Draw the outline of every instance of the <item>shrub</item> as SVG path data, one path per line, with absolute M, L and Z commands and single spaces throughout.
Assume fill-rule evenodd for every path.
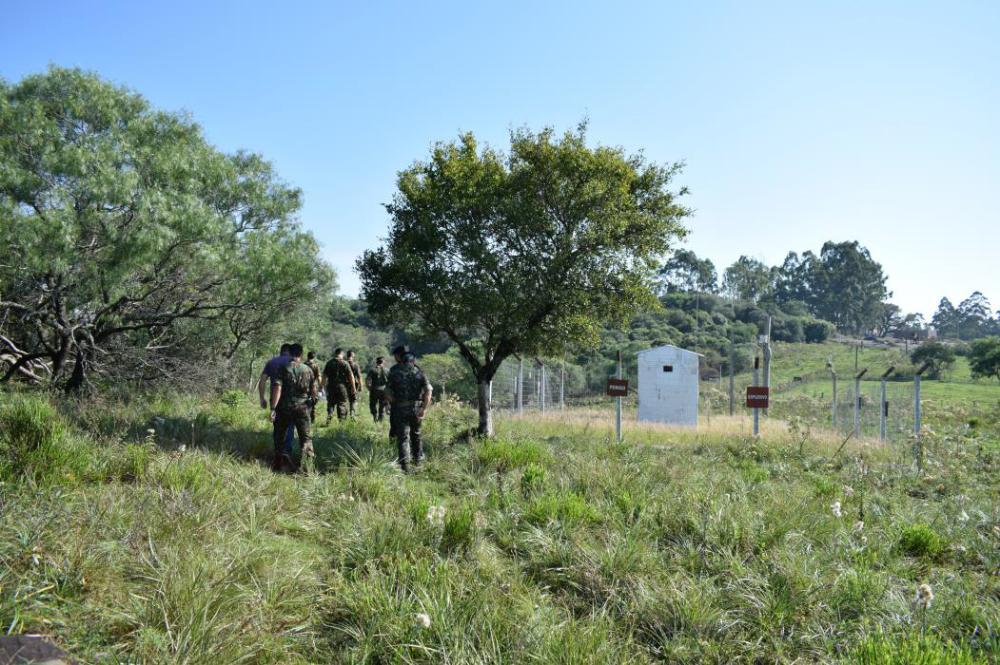
M 541 445 L 532 441 L 516 441 L 497 438 L 483 442 L 478 448 L 477 457 L 483 465 L 503 471 L 524 467 L 532 463 L 537 464 L 542 461 L 545 455 Z
M 69 473 L 78 473 L 84 470 L 90 459 L 68 440 L 67 429 L 61 417 L 47 400 L 36 397 L 16 395 L 0 408 L 0 478 L 19 480 L 29 479 L 39 483 L 44 483 Z
M 881 635 L 863 640 L 848 661 L 865 665 L 895 665 L 905 663 L 909 665 L 972 665 L 976 663 L 985 663 L 985 660 L 976 658 L 968 647 L 944 640 L 931 634 L 912 634 L 905 636 L 890 637 Z
M 814 319 L 806 322 L 803 327 L 804 336 L 806 343 L 820 343 L 825 341 L 831 337 L 835 330 L 834 325 L 826 321 Z
M 545 494 L 536 499 L 527 510 L 526 516 L 529 522 L 538 525 L 543 525 L 553 521 L 558 521 L 568 524 L 593 523 L 599 521 L 600 515 L 596 509 L 588 503 L 584 497 L 572 492 L 557 492 L 553 491 Z
M 945 540 L 930 527 L 923 524 L 916 524 L 903 529 L 899 541 L 899 548 L 905 554 L 915 557 L 937 558 L 945 550 L 946 544 Z

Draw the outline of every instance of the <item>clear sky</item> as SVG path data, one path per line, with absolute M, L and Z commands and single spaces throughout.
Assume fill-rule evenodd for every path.
M 788 250 L 818 250 L 824 240 L 860 240 L 885 267 L 894 301 L 906 310 L 930 314 L 945 294 L 956 303 L 978 288 L 1000 305 L 1000 2 L 540 2 L 67 2 L 0 0 L 0 75 L 10 83 L 52 64 L 83 67 L 140 92 L 161 108 L 191 112 L 211 141 L 224 150 L 250 149 L 271 159 L 284 179 L 305 191 L 302 222 L 318 236 L 346 294 L 358 293 L 353 259 L 386 234 L 385 202 L 391 199 L 396 171 L 427 155 L 430 144 L 468 130 L 501 148 L 512 126 L 569 128 L 589 117 L 591 142 L 620 145 L 660 162 L 683 160 L 688 164 L 679 182 L 691 188 L 688 204 L 696 209 L 687 246 L 723 268 L 742 254 L 779 264 Z

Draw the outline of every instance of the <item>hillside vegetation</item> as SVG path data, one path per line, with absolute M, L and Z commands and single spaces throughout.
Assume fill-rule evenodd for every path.
M 0 478 L 0 619 L 9 631 L 51 634 L 86 662 L 200 663 L 435 662 L 525 662 L 576 663 L 837 661 L 955 663 L 988 662 L 998 656 L 1000 529 L 996 504 L 997 440 L 956 427 L 929 442 L 924 474 L 916 474 L 896 450 L 851 442 L 838 453 L 839 440 L 768 421 L 761 440 L 747 439 L 743 422 L 718 419 L 698 433 L 630 426 L 624 444 L 612 444 L 606 417 L 581 410 L 550 418 L 499 419 L 497 439 L 467 442 L 460 436 L 476 415 L 452 402 L 436 405 L 426 426 L 430 459 L 417 475 L 401 476 L 384 432 L 365 421 L 321 430 L 316 442 L 319 462 L 316 475 L 274 475 L 265 466 L 269 441 L 263 416 L 238 392 L 207 400 L 164 398 L 128 403 L 51 404 L 39 395 L 9 393 L 0 409 Z M 920 585 L 929 584 L 934 598 L 926 608 L 914 600 Z

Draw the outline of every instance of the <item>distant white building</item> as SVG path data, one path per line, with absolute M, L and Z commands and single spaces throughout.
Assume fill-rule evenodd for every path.
M 638 421 L 663 423 L 673 425 L 696 427 L 698 416 L 699 384 L 699 366 L 700 354 L 670 345 L 665 345 L 641 351 L 638 355 Z

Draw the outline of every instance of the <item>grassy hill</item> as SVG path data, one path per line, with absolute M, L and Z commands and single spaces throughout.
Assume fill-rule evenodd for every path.
M 0 407 L 0 506 L 0 619 L 10 632 L 49 633 L 86 662 L 201 663 L 445 662 L 486 663 L 799 662 L 803 661 L 969 663 L 998 658 L 1000 535 L 996 499 L 1000 452 L 996 438 L 942 423 L 942 435 L 929 441 L 923 474 L 901 462 L 900 450 L 851 441 L 838 454 L 839 439 L 767 421 L 761 440 L 748 439 L 741 422 L 718 418 L 697 433 L 629 425 L 624 445 L 612 443 L 607 415 L 578 410 L 557 417 L 501 418 L 496 440 L 467 443 L 458 436 L 474 415 L 454 403 L 435 406 L 426 425 L 430 456 L 421 472 L 405 477 L 396 470 L 385 430 L 364 421 L 319 430 L 318 467 L 313 475 L 274 475 L 262 464 L 270 447 L 263 414 L 238 392 L 211 400 L 181 399 L 52 405 L 42 396 L 7 394 Z M 928 608 L 913 603 L 919 585 L 929 584 L 935 597 Z

